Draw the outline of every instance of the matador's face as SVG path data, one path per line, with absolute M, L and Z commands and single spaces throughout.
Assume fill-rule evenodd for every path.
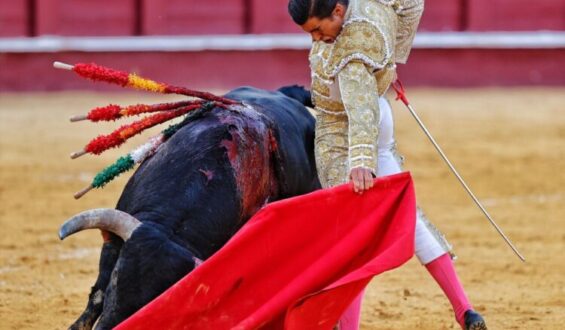
M 345 14 L 347 9 L 347 7 L 340 3 L 338 3 L 330 16 L 325 18 L 311 17 L 303 24 L 300 26 L 303 30 L 311 35 L 313 41 L 322 41 L 328 43 L 333 43 L 341 31 L 343 26 Z

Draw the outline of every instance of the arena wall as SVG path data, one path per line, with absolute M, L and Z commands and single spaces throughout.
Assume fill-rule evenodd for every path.
M 309 78 L 306 58 L 308 50 L 307 36 L 290 20 L 286 11 L 287 0 L 218 0 L 214 1 L 184 0 L 27 0 L 23 1 L 0 0 L 0 91 L 54 90 L 90 88 L 70 76 L 52 73 L 52 60 L 66 60 L 70 62 L 93 62 L 147 75 L 153 78 L 200 88 L 214 88 L 223 89 L 246 84 L 269 88 L 289 83 L 308 84 Z M 565 2 L 552 0 L 428 0 L 408 69 L 402 67 L 398 70 L 406 83 L 417 85 L 446 86 L 520 85 L 565 85 Z M 163 46 L 169 36 L 178 36 L 178 43 L 178 47 Z M 229 36 L 232 40 L 218 48 L 217 36 Z M 273 47 L 253 46 L 272 36 Z M 183 47 L 183 38 L 191 42 L 200 46 Z M 299 42 L 284 43 L 286 35 Z

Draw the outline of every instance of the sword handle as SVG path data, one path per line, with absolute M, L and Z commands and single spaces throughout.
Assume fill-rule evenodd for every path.
M 398 79 L 397 79 L 391 84 L 396 93 L 397 93 L 396 100 L 400 100 L 407 106 L 409 106 L 409 102 L 406 96 L 405 90 L 403 85 L 401 81 Z

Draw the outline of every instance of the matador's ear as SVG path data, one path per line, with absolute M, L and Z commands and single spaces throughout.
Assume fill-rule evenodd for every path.
M 332 13 L 332 16 L 341 18 L 342 19 L 344 18 L 347 10 L 347 7 L 341 3 L 339 2 L 337 2 L 335 7 Z

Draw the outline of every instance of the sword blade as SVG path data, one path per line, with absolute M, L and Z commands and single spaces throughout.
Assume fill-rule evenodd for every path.
M 449 160 L 443 151 L 421 120 L 411 105 L 405 103 L 405 104 L 413 117 L 429 139 L 444 161 L 472 199 L 475 203 L 480 209 L 489 221 L 499 234 L 522 262 L 526 260 L 522 254 L 518 250 L 493 219 L 477 198 L 470 189 L 461 176 Z

